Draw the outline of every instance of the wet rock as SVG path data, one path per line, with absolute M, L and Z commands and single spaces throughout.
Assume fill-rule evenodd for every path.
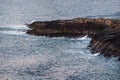
M 91 49 L 92 52 L 95 53 L 100 52 L 100 53 L 105 55 L 103 56 L 109 57 L 113 56 L 118 57 L 120 58 L 120 20 L 109 19 L 99 18 L 95 19 L 85 18 L 75 18 L 77 19 L 66 20 L 62 20 L 46 21 L 37 21 L 30 24 L 27 24 L 28 27 L 31 28 L 31 29 L 27 31 L 28 34 L 40 36 L 58 37 L 64 36 L 65 37 L 77 37 L 87 35 L 92 38 L 90 45 Z

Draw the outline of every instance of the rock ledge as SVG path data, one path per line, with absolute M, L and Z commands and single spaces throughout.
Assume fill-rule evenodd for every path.
M 99 52 L 105 56 L 106 57 L 110 57 L 114 56 L 119 58 L 120 60 L 120 20 L 110 19 L 99 18 L 95 19 L 85 18 L 74 18 L 76 19 L 66 20 L 61 20 L 45 21 L 37 21 L 26 25 L 30 28 L 32 28 L 26 32 L 28 34 L 40 36 L 57 37 L 63 37 L 61 36 L 68 37 L 78 37 L 82 36 L 87 35 L 92 38 L 92 39 L 89 46 L 91 49 L 92 53 L 96 53 Z

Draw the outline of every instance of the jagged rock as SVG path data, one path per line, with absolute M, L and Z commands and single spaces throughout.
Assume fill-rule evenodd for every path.
M 111 26 L 109 28 L 103 29 L 105 30 L 98 32 L 100 33 L 95 34 L 94 38 L 93 36 L 92 39 L 92 40 L 90 44 L 91 50 L 93 53 L 100 52 L 104 55 L 104 56 L 109 57 L 113 56 L 118 57 L 120 58 L 120 26 L 113 26 L 115 27 Z
M 40 36 L 58 37 L 64 36 L 65 37 L 77 37 L 87 35 L 92 38 L 90 45 L 91 49 L 92 52 L 95 53 L 100 52 L 105 55 L 103 56 L 109 57 L 113 56 L 118 57 L 120 58 L 120 20 L 107 19 L 101 18 L 96 19 L 84 18 L 75 18 L 77 19 L 66 20 L 62 20 L 46 21 L 37 21 L 30 24 L 27 24 L 28 27 L 32 29 L 27 31 L 28 35 L 29 34 Z

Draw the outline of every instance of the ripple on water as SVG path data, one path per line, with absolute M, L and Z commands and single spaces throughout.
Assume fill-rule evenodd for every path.
M 92 55 L 87 47 L 90 41 L 90 38 L 86 37 L 78 38 L 74 39 L 62 37 L 63 38 L 58 38 L 38 37 L 30 35 L 22 36 L 16 36 L 12 35 L 10 36 L 7 34 L 1 34 L 0 37 L 1 37 L 0 44 L 3 46 L 0 46 L 0 79 L 16 80 L 103 80 L 101 79 L 110 80 L 119 80 L 120 76 L 119 78 L 120 70 L 119 72 L 120 67 L 120 63 L 114 60 L 115 59 L 108 60 L 98 55 Z
M 23 25 L 14 25 L 17 24 L 22 24 L 31 22 L 32 20 L 45 21 L 43 20 L 69 19 L 79 17 L 88 17 L 86 16 L 93 18 L 103 17 L 110 18 L 118 18 L 120 17 L 119 12 L 120 14 L 120 0 L 0 0 L 0 76 L 0 80 L 120 80 L 120 63 L 114 60 L 116 59 L 113 58 L 109 59 L 105 59 L 105 58 L 96 54 L 92 55 L 87 47 L 90 41 L 90 39 L 86 37 L 74 39 L 61 37 L 59 38 L 53 38 L 39 37 L 28 35 L 26 35 L 24 31 L 28 28 Z M 9 24 L 14 24 L 10 26 Z M 25 35 L 25 36 L 19 36 L 21 35 Z M 7 25 L 5 26 L 1 26 L 2 25 Z

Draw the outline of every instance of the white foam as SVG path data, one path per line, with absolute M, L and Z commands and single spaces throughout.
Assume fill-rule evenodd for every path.
M 3 30 L 0 30 L 0 33 L 8 34 L 13 35 L 22 35 L 26 33 L 25 30 L 27 30 L 29 28 L 25 26 L 27 25 L 10 25 L 8 26 L 0 26 L 0 28 L 3 28 Z M 6 29 L 7 29 L 7 30 L 6 31 Z
M 9 25 L 7 26 L 2 26 L 0 27 L 4 28 L 17 29 L 17 30 L 20 29 L 27 29 L 29 28 L 25 26 L 27 25 Z
M 34 20 L 33 19 L 30 23 L 30 24 L 36 21 Z
M 86 36 L 85 36 L 81 38 L 77 38 L 77 40 L 84 40 L 88 38 L 87 34 Z
M 65 37 L 53 37 L 50 39 L 65 39 Z
M 92 55 L 92 56 L 96 56 L 100 55 L 100 52 L 93 54 Z
M 0 33 L 12 35 L 21 35 L 26 34 L 26 32 L 20 31 L 0 31 Z
M 78 38 L 71 38 L 71 40 L 86 40 L 90 39 L 87 34 L 86 36 Z

